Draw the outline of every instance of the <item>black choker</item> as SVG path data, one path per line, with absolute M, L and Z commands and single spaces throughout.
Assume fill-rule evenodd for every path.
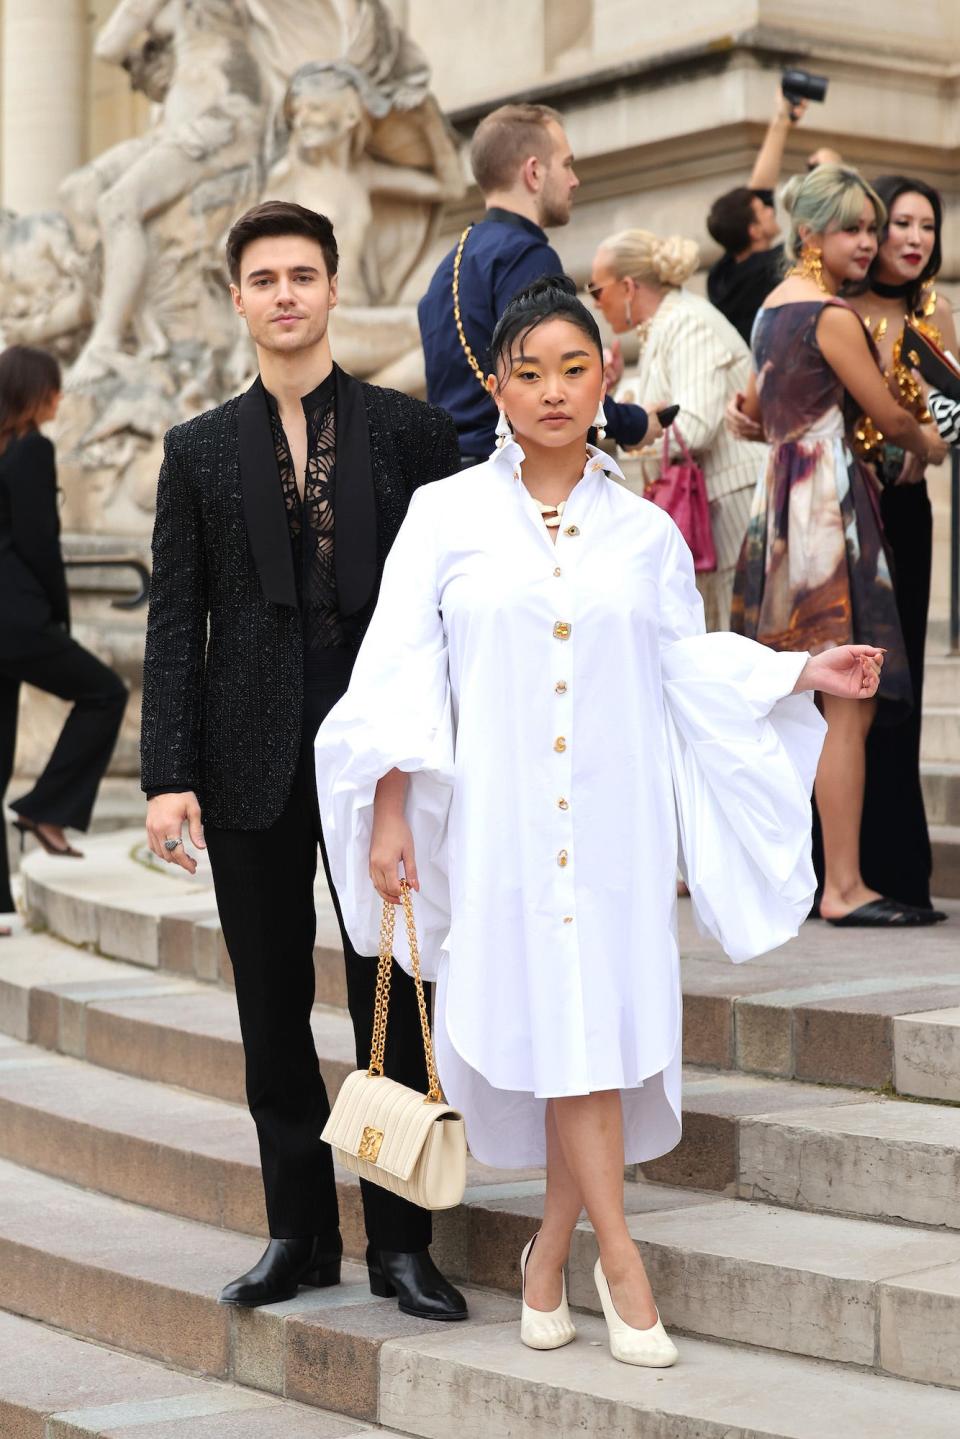
M 878 280 L 874 279 L 869 281 L 869 288 L 880 297 L 887 299 L 905 299 L 910 298 L 919 281 L 909 281 L 893 285 L 883 283 Z

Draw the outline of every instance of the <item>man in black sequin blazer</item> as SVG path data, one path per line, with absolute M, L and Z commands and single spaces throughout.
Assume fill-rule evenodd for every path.
M 326 324 L 337 295 L 337 248 L 328 219 L 295 205 L 272 201 L 240 217 L 227 241 L 233 301 L 256 343 L 260 376 L 245 394 L 168 432 L 158 487 L 153 578 L 145 657 L 142 732 L 142 785 L 148 796 L 147 833 L 154 853 L 193 872 L 197 866 L 179 841 L 185 826 L 195 847 L 208 848 L 224 938 L 232 961 L 246 1062 L 247 1096 L 258 1129 L 270 1241 L 258 1265 L 222 1290 L 221 1302 L 253 1306 L 292 1297 L 300 1284 L 337 1284 L 342 1249 L 331 1151 L 319 1138 L 330 1109 L 309 1024 L 314 997 L 315 881 L 318 847 L 326 869 L 313 770 L 313 742 L 319 724 L 347 687 L 352 664 L 376 599 L 383 564 L 415 487 L 459 469 L 457 434 L 448 415 L 400 393 L 357 382 L 333 364 Z M 371 1288 L 417 1316 L 449 1320 L 466 1317 L 465 1300 L 442 1276 L 430 1258 L 431 1215 L 383 1189 L 363 1183 Z M 393 1079 L 427 1090 L 414 983 L 395 965 L 386 1064 Z M 369 1061 L 376 974 L 375 958 L 357 956 L 340 921 L 358 1065 Z

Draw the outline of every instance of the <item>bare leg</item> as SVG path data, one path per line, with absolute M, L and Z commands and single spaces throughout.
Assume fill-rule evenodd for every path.
M 624 1148 L 620 1092 L 613 1090 L 582 1096 L 559 1098 L 552 1101 L 558 1136 L 570 1172 L 578 1187 L 598 1240 L 601 1264 L 618 1314 L 627 1324 L 642 1330 L 656 1324 L 657 1310 L 640 1255 L 626 1225 L 623 1197 Z
M 542 1226 L 527 1264 L 525 1280 L 525 1300 L 530 1307 L 550 1312 L 562 1302 L 562 1270 L 568 1258 L 572 1234 L 583 1210 L 583 1200 L 576 1180 L 566 1161 L 559 1137 L 553 1108 L 555 1101 L 549 1100 L 546 1107 L 547 1183 Z
M 825 875 L 821 911 L 825 918 L 838 918 L 879 896 L 864 883 L 860 870 L 860 834 L 865 778 L 865 742 L 876 711 L 875 701 L 857 701 L 823 695 L 822 702 L 828 729 L 815 781 L 815 793 L 822 827 Z

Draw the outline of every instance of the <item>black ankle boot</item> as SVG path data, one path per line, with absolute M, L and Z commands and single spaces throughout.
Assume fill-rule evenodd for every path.
M 399 1311 L 414 1317 L 445 1321 L 463 1320 L 469 1316 L 465 1299 L 444 1277 L 434 1263 L 428 1250 L 412 1253 L 379 1250 L 368 1244 L 366 1257 L 372 1295 L 384 1298 L 398 1297 Z
M 271 1238 L 260 1260 L 248 1272 L 226 1285 L 219 1295 L 219 1303 L 248 1307 L 277 1303 L 294 1297 L 300 1284 L 322 1287 L 337 1285 L 340 1281 L 342 1246 L 337 1235 L 335 1240 L 328 1236 L 309 1236 L 290 1240 Z

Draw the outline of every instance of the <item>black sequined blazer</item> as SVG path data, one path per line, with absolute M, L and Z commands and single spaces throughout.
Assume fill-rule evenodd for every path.
M 194 790 L 200 801 L 204 821 L 220 828 L 266 829 L 278 818 L 287 801 L 300 752 L 303 687 L 303 640 L 287 521 L 263 389 L 259 380 L 243 395 L 172 429 L 166 436 L 153 539 L 153 575 L 145 651 L 141 743 L 141 782 L 145 792 Z M 416 487 L 459 470 L 458 434 L 448 414 L 398 392 L 359 382 L 337 369 L 336 568 L 340 612 L 357 617 L 354 633 L 361 634 L 373 610 L 384 562 Z

